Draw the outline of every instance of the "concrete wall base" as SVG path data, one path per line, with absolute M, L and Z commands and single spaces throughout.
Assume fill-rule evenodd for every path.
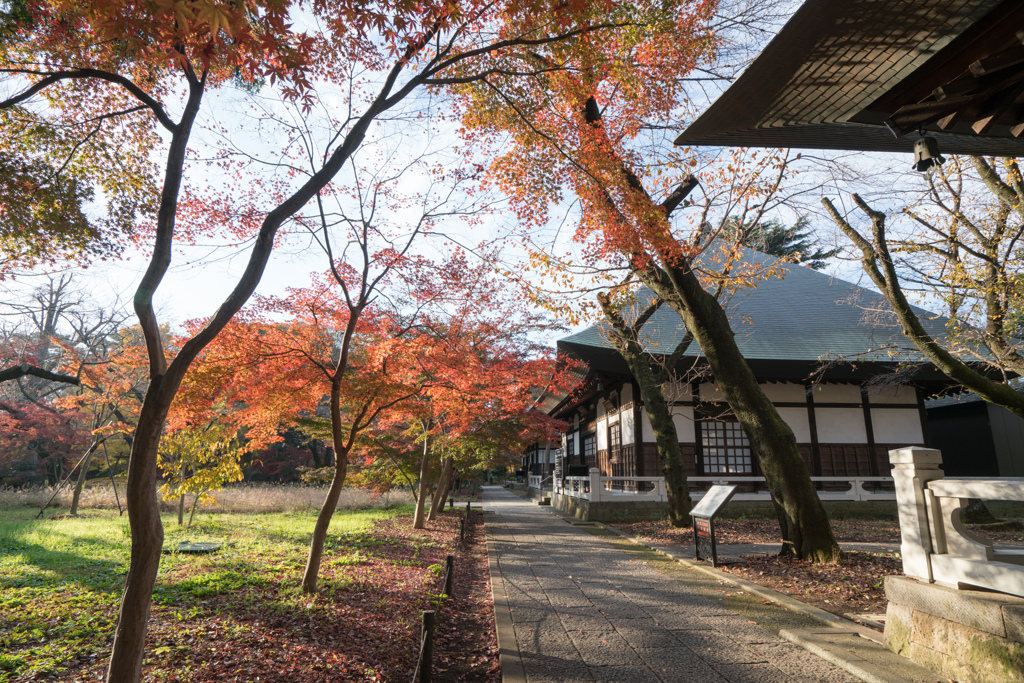
M 888 576 L 885 581 L 886 595 L 889 602 L 884 635 L 891 650 L 960 683 L 1024 683 L 1024 599 L 997 593 L 974 590 L 962 590 L 921 582 L 905 577 Z
M 645 502 L 597 502 L 561 495 L 553 494 L 551 502 L 553 508 L 582 520 L 604 522 L 622 522 L 643 521 L 664 519 L 668 517 L 668 508 L 667 503 Z

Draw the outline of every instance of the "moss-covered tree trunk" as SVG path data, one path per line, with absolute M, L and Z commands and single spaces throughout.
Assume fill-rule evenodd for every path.
M 651 366 L 649 357 L 644 351 L 637 340 L 634 328 L 627 327 L 623 319 L 611 306 L 607 296 L 599 294 L 598 299 L 606 318 L 612 325 L 611 341 L 630 369 L 640 389 L 641 398 L 655 436 L 659 458 L 666 483 L 670 522 L 674 527 L 681 528 L 690 525 L 689 512 L 692 508 L 684 462 L 675 427 L 668 404 Z
M 747 436 L 754 454 L 766 479 L 768 489 L 776 506 L 783 538 L 783 553 L 815 561 L 831 561 L 840 555 L 826 512 L 818 497 L 792 431 L 766 396 L 737 346 L 726 312 L 717 299 L 704 289 L 697 276 L 682 259 L 677 264 L 662 268 L 651 266 L 641 272 L 642 279 L 651 289 L 679 314 L 703 351 L 717 384 Z

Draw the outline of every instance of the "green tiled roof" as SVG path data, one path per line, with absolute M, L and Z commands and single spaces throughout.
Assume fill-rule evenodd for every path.
M 858 362 L 884 362 L 922 360 L 921 355 L 901 333 L 901 328 L 881 294 L 799 265 L 781 264 L 785 276 L 765 280 L 755 287 L 738 291 L 725 304 L 740 349 L 748 361 L 795 361 L 816 363 L 820 360 L 841 358 Z M 670 355 L 686 333 L 680 317 L 664 304 L 642 329 L 648 351 Z M 607 325 L 599 324 L 564 338 L 558 342 L 560 348 L 573 348 L 587 356 L 612 347 L 606 337 Z M 927 331 L 938 339 L 944 336 L 946 319 L 914 307 Z M 778 265 L 779 259 L 745 248 L 741 259 L 751 264 Z M 636 295 L 638 311 L 653 299 L 653 293 L 643 288 Z M 889 349 L 895 346 L 903 350 L 895 357 L 889 356 Z

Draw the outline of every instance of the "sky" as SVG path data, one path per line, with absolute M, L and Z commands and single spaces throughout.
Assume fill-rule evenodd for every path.
M 229 248 L 225 238 L 201 238 L 196 245 L 176 250 L 171 267 L 156 294 L 155 303 L 160 320 L 176 328 L 188 319 L 210 316 L 232 288 L 247 263 L 248 249 Z M 221 124 L 244 131 L 235 150 L 254 157 L 266 168 L 291 156 L 301 158 L 294 146 L 283 154 L 280 135 L 269 134 L 268 117 L 275 117 L 289 125 L 308 125 L 314 144 L 324 143 L 326 132 L 318 111 L 308 117 L 269 98 L 257 98 L 255 110 L 251 99 L 228 89 L 209 97 L 193 141 L 199 157 L 225 140 L 215 131 Z M 423 156 L 440 164 L 453 163 L 449 149 L 460 144 L 450 121 L 437 125 L 406 118 L 405 112 L 397 111 L 392 121 L 380 125 L 358 156 L 366 167 L 396 168 Z M 821 183 L 836 190 L 828 194 L 842 202 L 864 177 L 870 177 L 876 167 L 892 165 L 891 156 L 865 155 L 842 159 L 856 168 L 813 163 L 828 156 L 809 152 L 796 186 L 819 186 L 818 195 L 797 196 L 791 206 L 783 208 L 775 215 L 787 222 L 808 211 L 824 236 L 836 234 L 817 206 Z M 288 288 L 308 285 L 310 273 L 326 270 L 326 255 L 307 238 L 296 237 L 274 252 L 256 293 L 284 297 Z M 128 303 L 147 264 L 149 254 L 144 249 L 129 249 L 120 262 L 94 265 L 75 274 L 80 286 L 98 301 Z M 458 221 L 447 221 L 438 229 L 453 236 L 458 243 L 472 246 L 506 232 L 508 217 L 495 213 L 470 226 Z M 232 193 L 245 191 L 230 172 L 225 173 L 200 158 L 191 161 L 190 182 Z M 547 232 L 557 251 L 574 248 L 567 241 L 573 230 L 571 224 L 559 224 L 572 207 L 567 205 L 554 212 L 554 223 Z M 394 185 L 407 195 L 430 193 L 429 182 L 425 173 L 415 172 Z M 857 263 L 834 261 L 827 271 L 849 281 L 862 280 Z M 40 280 L 30 277 L 8 285 L 6 296 L 22 299 Z M 422 243 L 425 252 L 437 256 L 447 251 L 441 239 Z M 416 101 L 411 104 L 435 110 L 445 107 L 443 100 Z M 341 94 L 325 98 L 324 109 L 343 107 Z M 412 210 L 394 212 L 394 224 L 414 219 Z M 796 3 L 791 3 L 776 17 L 780 23 Z M 154 163 L 162 164 L 163 150 L 153 150 Z M 717 94 L 713 87 L 703 92 L 708 101 Z M 770 31 L 753 39 L 754 43 L 768 39 Z M 757 53 L 750 42 L 744 47 L 751 55 Z M 280 181 L 282 174 L 271 171 L 270 176 Z M 406 134 L 418 125 L 419 135 Z M 174 98 L 168 98 L 169 108 L 174 109 Z

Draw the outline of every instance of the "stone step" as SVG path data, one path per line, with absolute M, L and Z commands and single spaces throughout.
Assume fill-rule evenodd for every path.
M 892 652 L 880 644 L 863 637 L 853 629 L 833 628 L 815 629 L 784 629 L 779 632 L 779 636 L 798 645 L 868 683 L 932 683 L 941 679 L 932 671 Z

